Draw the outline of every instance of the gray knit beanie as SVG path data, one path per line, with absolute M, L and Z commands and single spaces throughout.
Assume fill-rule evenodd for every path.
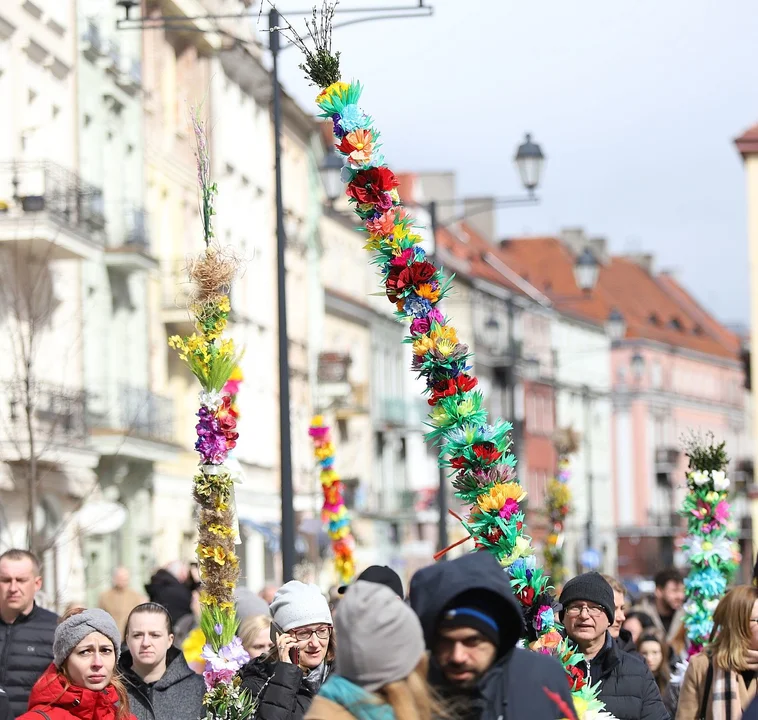
M 388 684 L 407 678 L 417 665 L 425 652 L 425 643 L 420 622 L 413 610 L 388 587 L 376 583 L 358 580 L 347 589 L 335 618 L 336 644 L 336 673 L 372 693 Z
M 293 580 L 283 585 L 277 592 L 270 606 L 270 612 L 274 622 L 285 632 L 295 628 L 315 624 L 333 625 L 330 608 L 327 601 L 316 584 L 305 584 L 299 581 Z
M 55 667 L 60 668 L 74 649 L 85 637 L 94 632 L 99 632 L 109 638 L 113 643 L 116 659 L 118 663 L 121 647 L 121 636 L 118 628 L 112 616 L 100 608 L 92 608 L 68 617 L 59 624 L 55 630 L 53 646 L 54 661 Z

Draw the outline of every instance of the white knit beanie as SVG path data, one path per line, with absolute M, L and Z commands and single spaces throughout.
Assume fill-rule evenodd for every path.
M 283 585 L 277 592 L 270 606 L 270 612 L 274 622 L 285 632 L 295 628 L 315 624 L 333 625 L 331 613 L 326 599 L 322 594 L 318 586 L 314 584 L 305 584 L 299 581 L 293 580 Z

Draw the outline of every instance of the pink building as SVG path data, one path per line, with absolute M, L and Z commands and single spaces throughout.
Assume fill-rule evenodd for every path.
M 730 475 L 735 482 L 734 517 L 743 527 L 743 546 L 750 539 L 745 496 L 746 483 L 751 482 L 752 450 L 746 424 L 744 378 L 739 338 L 713 318 L 669 274 L 653 272 L 651 256 L 609 257 L 603 240 L 588 242 L 583 235 L 572 234 L 565 241 L 555 238 L 531 238 L 505 241 L 502 246 L 503 259 L 519 274 L 552 299 L 559 312 L 596 322 L 604 322 L 614 309 L 621 313 L 626 325 L 624 339 L 614 345 L 611 355 L 613 412 L 611 434 L 613 465 L 612 477 L 618 556 L 618 572 L 621 577 L 648 576 L 661 567 L 678 561 L 676 547 L 685 527 L 677 512 L 685 492 L 684 477 L 687 462 L 681 440 L 690 432 L 712 432 L 718 440 L 725 440 L 732 462 Z M 600 266 L 596 286 L 586 293 L 577 286 L 574 274 L 575 257 L 588 248 Z

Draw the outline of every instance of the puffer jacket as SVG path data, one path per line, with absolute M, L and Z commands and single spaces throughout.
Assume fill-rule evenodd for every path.
M 255 716 L 256 720 L 303 720 L 321 685 L 331 671 L 331 665 L 322 666 L 322 675 L 320 683 L 313 680 L 306 681 L 306 677 L 301 668 L 296 665 L 266 658 L 262 656 L 249 662 L 240 672 L 243 687 L 249 691 L 258 704 Z
M 4 690 L 0 687 L 0 720 L 11 720 L 11 716 L 10 703 L 7 695 Z
M 187 664 L 181 651 L 171 646 L 168 651 L 166 672 L 159 680 L 149 685 L 142 680 L 133 669 L 133 658 L 128 650 L 123 651 L 118 664 L 126 686 L 131 711 L 138 720 L 195 720 L 205 714 L 202 703 L 205 692 L 205 684 L 203 678 L 192 671 Z
M 26 712 L 29 696 L 33 686 L 53 660 L 53 653 L 52 649 L 54 634 L 58 619 L 57 615 L 36 605 L 27 615 L 21 615 L 11 624 L 6 624 L 0 617 L 0 684 L 7 693 L 11 708 L 12 718 Z
M 511 589 L 509 577 L 494 557 L 489 552 L 475 552 L 450 561 L 433 565 L 418 571 L 411 581 L 409 602 L 421 621 L 427 648 L 435 648 L 437 624 L 442 613 L 458 596 L 471 591 L 494 594 L 502 610 L 498 619 L 500 631 L 498 654 L 494 663 L 473 688 L 462 689 L 447 682 L 434 659 L 430 665 L 429 681 L 459 720 L 551 720 L 566 716 L 545 692 L 545 688 L 557 694 L 573 711 L 573 704 L 565 671 L 555 658 L 514 647 L 523 633 L 524 625 L 520 606 Z
M 116 720 L 118 699 L 115 688 L 111 685 L 101 691 L 95 691 L 72 685 L 66 686 L 52 663 L 32 689 L 29 700 L 29 711 L 21 715 L 17 720 L 44 720 L 43 714 L 50 720 Z M 129 720 L 136 720 L 132 715 L 128 715 Z
M 605 710 L 619 720 L 669 720 L 670 716 L 662 700 L 658 687 L 645 661 L 639 656 L 622 651 L 608 634 L 605 648 L 586 665 L 590 686 L 600 682 L 599 699 L 606 705 Z

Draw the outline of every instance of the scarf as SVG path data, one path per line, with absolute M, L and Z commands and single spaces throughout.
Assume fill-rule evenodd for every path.
M 321 664 L 304 675 L 302 682 L 310 691 L 314 696 L 318 694 L 321 687 L 329 675 L 331 667 L 325 660 Z
M 343 707 L 358 720 L 394 720 L 395 716 L 391 707 L 381 701 L 378 697 L 344 678 L 334 674 L 322 687 L 319 695 Z
M 739 673 L 733 670 L 726 671 L 714 665 L 714 675 L 712 697 L 712 714 L 713 720 L 741 720 L 743 711 L 739 695 Z M 758 671 L 758 651 L 747 650 L 747 670 Z

